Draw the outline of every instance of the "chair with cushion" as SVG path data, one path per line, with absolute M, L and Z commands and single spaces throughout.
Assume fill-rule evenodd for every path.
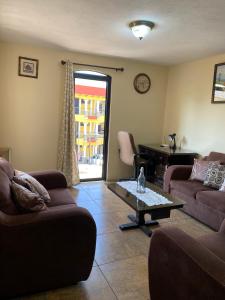
M 35 211 L 21 211 L 18 206 L 13 196 L 11 187 L 15 172 L 11 164 L 2 158 L 0 158 L 0 263 L 1 267 L 0 278 L 0 299 L 7 299 L 7 298 L 56 288 L 82 281 L 88 278 L 92 268 L 94 258 L 96 239 L 96 225 L 91 215 L 86 209 L 76 206 L 75 201 L 70 191 L 67 187 L 67 183 L 63 174 L 57 171 L 34 172 L 30 174 L 39 181 L 47 190 L 50 196 L 50 201 L 45 203 L 45 210 Z
M 149 285 L 151 300 L 196 300 L 225 300 L 225 219 L 220 228 L 219 232 L 208 234 L 196 239 L 192 238 L 180 229 L 170 226 L 155 231 L 152 235 L 149 256 Z
M 119 154 L 121 161 L 125 164 L 134 168 L 134 178 L 137 178 L 139 171 L 141 167 L 144 167 L 145 173 L 147 169 L 147 167 L 150 163 L 149 158 L 146 154 L 139 153 L 138 154 L 135 146 L 134 139 L 132 134 L 125 131 L 119 131 L 117 137 L 118 137 L 119 149 Z

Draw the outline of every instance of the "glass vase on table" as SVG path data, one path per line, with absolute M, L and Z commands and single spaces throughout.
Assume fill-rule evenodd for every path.
M 144 167 L 141 167 L 140 169 L 140 173 L 137 179 L 137 192 L 142 194 L 145 193 L 145 178 L 144 171 Z

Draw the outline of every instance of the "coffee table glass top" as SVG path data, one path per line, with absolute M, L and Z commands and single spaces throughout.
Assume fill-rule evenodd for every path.
M 148 182 L 146 183 L 146 187 L 147 187 L 160 195 L 161 195 L 168 199 L 172 203 L 158 205 L 150 206 L 149 206 L 144 202 L 137 197 L 132 194 L 127 190 L 119 185 L 115 182 L 116 183 L 112 183 L 108 184 L 108 188 L 118 196 L 132 208 L 136 211 L 145 212 L 157 210 L 163 208 L 168 208 L 173 209 L 178 208 L 182 208 L 184 204 L 184 202 L 176 198 L 165 192 L 160 188 L 155 185 Z

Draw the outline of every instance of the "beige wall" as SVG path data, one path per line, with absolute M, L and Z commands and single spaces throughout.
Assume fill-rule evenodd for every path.
M 74 61 L 85 63 L 124 67 L 126 72 L 106 72 L 112 76 L 112 84 L 109 147 L 108 178 L 113 179 L 127 174 L 128 169 L 123 166 L 118 158 L 118 147 L 116 137 L 117 131 L 123 129 L 134 133 L 136 143 L 143 143 L 160 142 L 163 128 L 163 120 L 167 79 L 167 67 L 158 66 L 129 60 L 58 51 L 52 49 L 32 47 L 25 45 L 2 43 L 0 47 L 0 68 L 1 72 L 0 81 L 0 146 L 8 146 L 12 148 L 12 157 L 13 163 L 16 168 L 28 171 L 55 168 L 56 166 L 58 135 L 61 116 L 62 99 L 63 95 L 64 67 L 59 63 L 63 59 L 69 58 Z M 39 79 L 34 79 L 18 76 L 18 56 L 30 57 L 39 59 Z M 138 72 L 145 72 L 151 77 L 152 85 L 151 91 L 144 95 L 137 94 L 133 87 L 133 79 Z
M 225 61 L 225 55 L 220 55 L 189 63 L 178 65 L 170 68 L 169 72 L 164 125 L 164 136 L 172 132 L 177 132 L 179 140 L 182 140 L 182 146 L 188 149 L 194 150 L 203 155 L 208 154 L 211 150 L 225 152 L 225 140 L 224 136 L 225 120 L 225 104 L 211 104 L 211 98 L 213 81 L 214 65 Z

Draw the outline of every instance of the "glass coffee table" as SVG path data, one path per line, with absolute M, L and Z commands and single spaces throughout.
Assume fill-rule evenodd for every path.
M 135 215 L 128 215 L 128 217 L 132 222 L 130 223 L 119 225 L 120 230 L 125 230 L 137 228 L 140 228 L 146 235 L 151 236 L 152 232 L 148 226 L 154 225 L 158 225 L 158 219 L 169 218 L 170 216 L 170 211 L 173 209 L 177 209 L 182 208 L 185 203 L 182 201 L 174 197 L 167 193 L 162 191 L 162 189 L 155 185 L 150 183 L 146 183 L 146 187 L 169 200 L 171 203 L 156 205 L 148 205 L 130 192 L 126 188 L 122 187 L 117 183 L 111 183 L 107 185 L 109 189 L 120 198 L 127 204 L 135 211 Z M 151 221 L 145 221 L 145 215 L 147 214 L 151 215 Z

